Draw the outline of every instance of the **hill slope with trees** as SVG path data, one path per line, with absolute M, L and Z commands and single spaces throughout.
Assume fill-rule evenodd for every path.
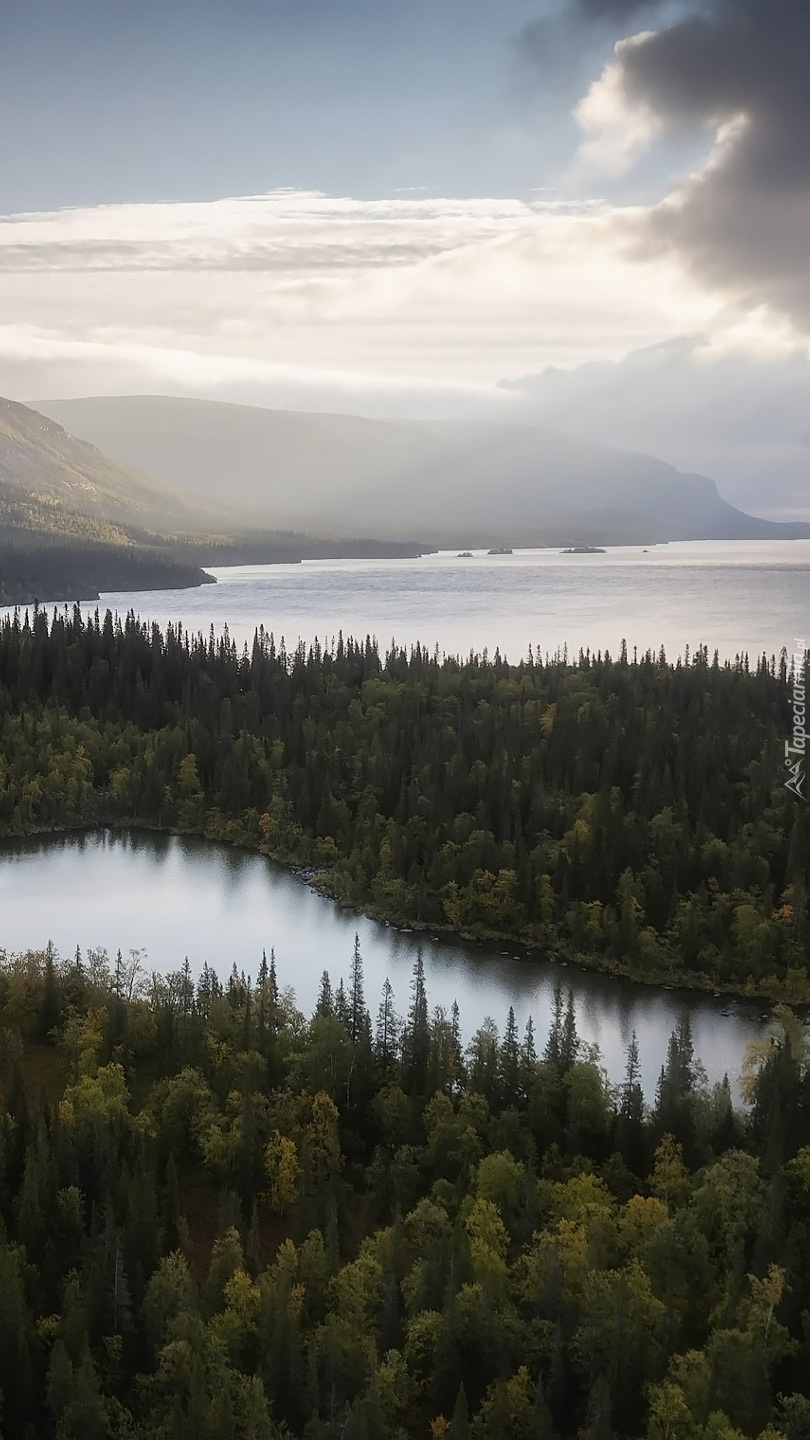
M 167 534 L 174 527 L 199 527 L 192 506 L 132 468 L 113 462 L 93 446 L 68 434 L 59 424 L 25 406 L 0 398 L 0 605 L 54 599 L 95 599 L 103 590 L 173 588 L 202 584 L 209 578 L 201 569 L 196 554 L 185 555 L 177 537 Z
M 112 527 L 123 525 L 165 530 L 173 526 L 190 526 L 195 512 L 181 496 L 134 468 L 111 459 L 93 445 L 70 434 L 58 422 L 26 406 L 0 397 L 0 517 L 6 527 L 14 524 L 51 533 L 61 533 L 67 527 L 58 523 L 59 512 L 86 517 L 85 538 L 92 538 L 91 520 L 98 522 L 98 538 L 107 539 Z

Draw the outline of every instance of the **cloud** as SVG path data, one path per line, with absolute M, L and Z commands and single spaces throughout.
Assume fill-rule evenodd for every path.
M 618 31 L 637 19 L 653 23 L 668 0 L 564 0 L 560 6 L 524 22 L 515 36 L 514 46 L 518 54 L 536 74 L 542 75 L 543 88 L 564 89 L 576 77 L 590 76 L 604 54 L 606 42 L 614 44 Z
M 807 417 L 807 396 L 810 391 L 810 346 L 791 344 L 786 334 L 778 344 L 773 334 L 754 336 L 750 324 L 714 343 L 701 336 L 680 337 L 632 353 L 619 362 L 587 364 L 569 371 L 553 368 L 523 378 L 508 388 L 523 400 L 523 415 L 535 423 L 554 425 L 586 438 L 659 455 L 683 471 L 709 473 L 716 479 L 725 498 L 744 509 L 779 519 L 810 518 L 810 423 Z
M 206 203 L 112 205 L 0 217 L 0 393 L 20 399 L 130 393 L 197 395 L 261 405 L 395 417 L 521 419 L 648 451 L 687 469 L 714 474 L 737 502 L 760 512 L 799 514 L 806 506 L 808 361 L 797 352 L 794 334 L 762 307 L 749 313 L 730 304 L 723 290 L 685 272 L 672 247 L 638 241 L 654 221 L 656 208 L 543 200 L 436 199 L 417 193 L 370 201 L 311 192 L 279 191 Z
M 699 287 L 683 282 L 668 259 L 641 264 L 627 253 L 626 216 L 607 205 L 409 196 L 373 201 L 286 191 L 207 203 L 106 206 L 0 218 L 0 379 L 18 398 L 37 393 L 159 389 L 170 382 L 193 394 L 216 386 L 230 398 L 258 397 L 275 404 L 286 375 L 298 394 L 309 370 L 321 404 L 328 375 L 343 409 L 348 385 L 356 408 L 363 383 L 378 404 L 383 389 L 392 405 L 395 394 L 464 393 L 470 407 L 481 387 L 497 401 L 496 381 L 540 366 L 619 356 L 684 324 L 709 325 L 716 305 Z M 50 356 L 54 378 L 46 384 Z
M 617 61 L 607 66 L 575 108 L 575 118 L 587 137 L 579 149 L 574 168 L 581 179 L 593 174 L 600 176 L 615 176 L 625 174 L 640 156 L 648 150 L 663 128 L 662 122 L 652 105 L 641 101 L 628 105 L 624 82 L 624 57 L 627 51 L 646 42 L 652 32 L 643 32 L 618 43 L 616 47 Z
M 806 69 L 810 46 L 810 6 L 806 0 L 717 0 L 709 9 L 618 46 L 615 60 L 606 70 L 595 94 L 610 95 L 605 134 L 620 130 L 622 113 L 627 127 L 648 125 L 652 115 L 662 130 L 692 125 L 705 127 L 714 138 L 708 161 L 641 218 L 640 254 L 671 252 L 681 258 L 707 286 L 723 290 L 748 309 L 764 304 L 789 317 L 802 333 L 810 332 L 810 86 Z

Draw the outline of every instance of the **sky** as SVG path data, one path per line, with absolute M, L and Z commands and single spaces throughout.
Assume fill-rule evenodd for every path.
M 757 514 L 810 518 L 810 85 L 810 3 L 796 0 L 372 0 L 18 0 L 3 7 L 0 53 L 0 392 L 18 399 L 143 392 L 207 396 L 264 405 L 409 417 L 478 418 L 550 425 L 715 476 L 725 497 Z

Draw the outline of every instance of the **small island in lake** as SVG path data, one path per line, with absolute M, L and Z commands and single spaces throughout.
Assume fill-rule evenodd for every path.
M 566 554 L 603 554 L 607 551 L 602 547 L 587 545 L 579 545 L 567 548 L 560 553 Z

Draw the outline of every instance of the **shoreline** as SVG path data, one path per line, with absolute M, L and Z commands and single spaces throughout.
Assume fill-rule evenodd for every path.
M 550 948 L 542 949 L 538 938 L 515 932 L 489 930 L 480 932 L 456 930 L 440 924 L 389 912 L 372 902 L 359 903 L 338 892 L 329 870 L 281 855 L 264 844 L 252 845 L 243 837 L 206 834 L 205 828 L 168 826 L 140 819 L 124 823 L 114 817 L 83 824 L 37 829 L 21 834 L 0 836 L 0 859 L 5 848 L 51 838 L 93 835 L 107 830 L 114 833 L 139 832 L 180 838 L 184 836 L 262 856 L 284 869 L 291 877 L 347 911 L 404 933 L 437 937 L 442 941 L 481 945 L 507 944 L 520 947 L 525 953 L 516 960 L 544 962 L 562 968 L 570 967 L 655 990 L 677 991 L 687 995 L 708 996 L 719 1001 L 766 1004 L 770 1012 L 776 1004 L 784 1004 L 796 1011 L 804 1022 L 810 1024 L 810 982 L 802 996 L 785 994 L 781 985 L 730 988 L 699 972 L 687 972 L 681 975 L 665 971 L 643 973 L 621 962 L 599 963 L 599 958 L 575 950 L 563 940 L 556 939 Z

